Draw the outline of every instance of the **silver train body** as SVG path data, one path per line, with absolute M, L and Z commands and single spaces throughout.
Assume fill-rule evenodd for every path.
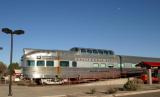
M 143 61 L 152 61 L 156 62 L 160 61 L 160 58 L 139 57 L 133 56 L 115 55 L 113 51 L 111 50 L 96 49 L 86 48 L 78 48 L 76 47 L 66 51 L 62 50 L 52 50 L 32 49 L 28 48 L 24 49 L 24 55 L 22 56 L 22 60 L 23 74 L 25 78 L 34 79 L 52 79 L 56 77 L 57 75 L 62 78 L 84 78 L 82 79 L 93 78 L 97 79 L 104 78 L 115 78 L 120 77 L 122 73 L 131 74 L 139 73 L 142 71 L 135 67 L 135 65 L 140 62 Z

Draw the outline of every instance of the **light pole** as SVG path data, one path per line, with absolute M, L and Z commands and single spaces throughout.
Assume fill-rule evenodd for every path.
M 7 28 L 2 28 L 2 32 L 7 33 L 5 34 L 10 34 L 11 36 L 11 43 L 10 56 L 10 65 L 12 64 L 13 49 L 13 35 L 19 35 L 24 34 L 24 31 L 22 30 L 18 30 L 12 31 L 11 29 Z M 9 92 L 8 96 L 12 96 L 12 86 L 11 88 L 12 84 L 12 70 L 11 65 L 9 71 L 9 76 L 10 74 L 9 79 Z
M 118 57 L 119 55 L 120 67 L 120 74 L 122 78 L 123 74 L 122 76 L 123 73 L 123 69 L 122 64 L 122 58 L 119 54 Z

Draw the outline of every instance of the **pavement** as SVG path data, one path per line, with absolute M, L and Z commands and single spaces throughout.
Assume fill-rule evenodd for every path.
M 124 93 L 113 94 L 100 96 L 101 97 L 120 97 L 134 95 L 141 94 L 152 93 L 156 92 L 160 92 L 160 89 L 156 89 L 158 90 L 154 90 L 140 91 L 135 91 Z M 76 96 L 68 95 L 55 95 L 51 96 L 40 96 L 43 97 L 74 97 Z M 96 95 L 92 95 L 94 96 L 77 96 L 80 97 L 100 97 Z
M 79 86 L 94 86 L 107 85 L 121 85 L 125 84 L 128 80 L 132 80 L 134 78 L 128 78 L 130 79 L 126 78 L 120 78 L 118 79 L 109 79 L 105 81 L 101 81 L 89 83 L 80 84 Z
M 134 91 L 125 93 L 113 94 L 113 97 L 117 97 L 124 96 L 133 95 L 140 94 L 149 93 L 160 92 L 160 89 L 156 89 L 158 90 L 152 90 L 140 91 Z

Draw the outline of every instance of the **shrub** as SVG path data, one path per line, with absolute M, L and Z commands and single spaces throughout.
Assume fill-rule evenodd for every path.
M 138 89 L 139 88 L 139 84 L 133 80 L 130 80 L 126 82 L 123 87 L 124 89 L 130 91 L 134 91 Z
M 90 94 L 95 94 L 96 93 L 96 89 L 95 88 L 91 88 L 89 92 L 87 93 Z
M 117 92 L 117 88 L 112 88 L 112 87 L 106 90 L 108 91 L 104 92 L 107 94 L 112 94 Z

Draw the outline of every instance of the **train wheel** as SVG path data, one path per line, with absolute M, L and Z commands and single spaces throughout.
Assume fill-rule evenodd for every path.
M 41 79 L 35 79 L 35 83 L 38 85 L 42 85 Z

